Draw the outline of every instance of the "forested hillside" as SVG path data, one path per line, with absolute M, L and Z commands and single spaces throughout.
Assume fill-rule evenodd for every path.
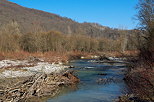
M 116 38 L 119 34 L 117 29 L 112 29 L 108 27 L 105 27 L 95 23 L 79 23 L 74 21 L 70 19 L 65 17 L 61 17 L 58 15 L 42 11 L 28 8 L 23 7 L 14 3 L 10 2 L 6 0 L 0 0 L 0 24 L 1 26 L 8 23 L 15 21 L 19 24 L 19 28 L 22 33 L 26 33 L 33 32 L 35 28 L 40 28 L 45 31 L 50 31 L 52 30 L 61 32 L 65 34 L 82 34 L 89 35 L 93 37 L 103 36 L 104 37 Z

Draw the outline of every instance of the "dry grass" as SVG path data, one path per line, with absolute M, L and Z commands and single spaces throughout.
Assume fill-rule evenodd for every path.
M 33 56 L 34 57 L 41 58 L 45 60 L 46 61 L 53 62 L 62 61 L 66 61 L 68 59 L 66 55 L 66 54 L 55 52 L 44 52 L 46 53 L 39 52 L 31 53 L 23 51 L 20 51 L 16 52 L 12 52 L 0 53 L 0 60 L 9 59 L 17 60 L 21 60 L 28 59 L 28 58 Z
M 91 58 L 92 55 L 104 55 L 114 57 L 130 56 L 136 56 L 138 53 L 138 51 L 126 51 L 122 53 L 120 52 L 115 51 L 109 52 L 110 51 L 106 52 L 102 52 L 92 53 L 77 51 L 63 52 L 56 52 L 52 51 L 46 52 L 42 53 L 44 52 L 38 52 L 32 53 L 23 51 L 20 51 L 16 52 L 0 52 L 0 60 L 9 59 L 17 60 L 21 60 L 28 59 L 28 58 L 33 56 L 34 57 L 41 58 L 48 62 L 67 62 L 69 60 L 76 59 L 80 59 L 81 57 L 82 56 L 87 58 Z
M 4 60 L 5 58 L 3 54 L 4 53 L 0 53 L 0 60 Z
M 8 59 L 19 60 L 30 59 L 28 58 L 33 57 L 40 58 L 47 62 L 52 62 L 50 63 L 54 62 L 56 63 L 63 62 L 65 63 L 69 60 L 75 59 L 79 59 L 82 57 L 80 56 L 89 57 L 89 59 L 91 55 L 94 55 L 94 53 L 89 53 L 76 51 L 68 52 L 62 52 L 64 53 L 60 52 L 52 52 L 54 51 L 46 52 L 45 53 L 39 52 L 31 53 L 23 51 L 20 51 L 16 52 L 6 52 L 0 53 L 0 60 Z
M 27 52 L 21 51 L 17 51 L 19 52 L 2 52 L 2 54 L 4 58 L 2 59 L 13 59 L 20 60 L 28 58 L 30 55 L 31 57 L 31 54 Z

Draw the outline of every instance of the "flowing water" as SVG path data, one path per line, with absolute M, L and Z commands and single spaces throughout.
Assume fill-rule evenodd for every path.
M 126 70 L 126 67 L 124 63 L 99 63 L 93 62 L 96 60 L 88 60 L 84 59 L 86 60 L 76 60 L 71 62 L 70 65 L 74 66 L 76 67 L 71 70 L 75 70 L 75 74 L 76 74 L 79 79 L 80 77 L 80 83 L 74 88 L 75 87 L 70 87 L 64 88 L 62 92 L 60 94 L 53 98 L 47 100 L 47 102 L 112 102 L 121 95 L 126 93 L 127 91 L 127 86 L 123 80 L 124 76 L 124 70 Z

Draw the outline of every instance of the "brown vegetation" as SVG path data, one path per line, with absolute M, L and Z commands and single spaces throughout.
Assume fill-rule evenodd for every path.
M 153 65 L 149 65 L 149 62 L 146 60 L 142 61 L 144 60 L 136 59 L 138 60 L 134 59 L 130 64 L 132 65 L 129 68 L 129 70 L 125 78 L 127 83 L 127 84 L 133 93 L 134 94 L 141 99 L 144 99 L 153 101 L 154 99 L 154 70 L 152 69 L 153 67 Z
M 45 32 L 39 28 L 39 30 L 35 30 L 35 31 L 31 33 L 21 34 L 19 28 L 18 30 L 18 26 L 17 22 L 14 21 L 10 23 L 6 25 L 5 24 L 2 30 L 1 28 L 0 37 L 0 52 L 16 52 L 21 51 L 34 53 L 35 52 L 43 52 L 43 53 L 52 51 L 53 52 L 58 52 L 62 53 L 74 51 L 75 52 L 87 52 L 91 53 L 98 52 L 105 52 L 109 51 L 112 52 L 114 51 L 123 52 L 126 50 L 135 50 L 136 48 L 130 43 L 129 42 L 125 43 L 124 42 L 126 38 L 124 37 L 126 37 L 125 33 L 121 33 L 121 36 L 116 39 L 110 39 L 102 37 L 92 37 L 80 34 L 68 35 L 62 34 L 61 32 L 53 31 Z M 134 39 L 134 37 L 133 37 L 129 39 Z
M 138 7 L 139 11 L 138 18 L 141 24 L 140 31 L 138 31 L 139 37 L 139 42 L 140 44 L 139 49 L 140 51 L 138 59 L 133 60 L 132 67 L 130 67 L 128 73 L 126 77 L 126 80 L 130 88 L 135 95 L 142 99 L 145 99 L 151 101 L 149 102 L 153 102 L 154 100 L 154 45 L 154 13 L 153 8 L 154 4 L 153 0 L 140 0 Z

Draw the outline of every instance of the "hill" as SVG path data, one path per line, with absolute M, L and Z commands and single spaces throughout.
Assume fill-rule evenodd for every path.
M 61 32 L 65 34 L 83 34 L 88 35 L 94 37 L 98 37 L 102 36 L 104 37 L 115 38 L 119 35 L 117 31 L 119 30 L 112 29 L 108 27 L 103 26 L 95 23 L 79 23 L 72 20 L 68 18 L 59 16 L 55 14 L 42 11 L 34 9 L 23 7 L 19 5 L 6 0 L 0 0 L 0 25 L 3 25 L 8 23 L 11 21 L 16 21 L 19 25 L 19 29 L 20 29 L 22 33 L 26 33 L 31 32 L 34 28 L 39 27 L 46 31 L 54 30 L 57 31 Z

